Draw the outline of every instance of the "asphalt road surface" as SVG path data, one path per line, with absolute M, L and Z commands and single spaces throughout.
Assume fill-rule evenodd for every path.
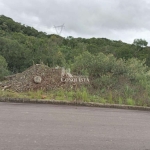
M 150 150 L 150 112 L 145 111 L 114 109 L 87 107 L 68 106 L 44 104 L 36 104 L 4 103 L 0 103 L 0 150 Z

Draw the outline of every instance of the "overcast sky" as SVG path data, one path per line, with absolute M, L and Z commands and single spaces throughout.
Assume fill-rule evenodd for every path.
M 0 14 L 5 16 L 10 17 L 15 21 L 35 28 L 40 31 L 46 32 L 48 34 L 56 34 L 54 26 L 58 26 L 64 24 L 65 26 L 62 31 L 61 36 L 67 37 L 68 36 L 90 38 L 94 37 L 103 38 L 107 38 L 113 40 L 122 40 L 123 42 L 132 43 L 134 39 L 141 38 L 146 40 L 150 44 L 150 0 L 0 0 Z M 59 28 L 57 28 L 57 29 L 59 33 Z

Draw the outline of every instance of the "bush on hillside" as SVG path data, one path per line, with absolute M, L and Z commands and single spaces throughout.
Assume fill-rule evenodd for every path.
M 5 58 L 0 55 L 0 79 L 1 81 L 4 77 L 4 76 L 8 75 L 9 71 L 8 73 L 7 66 L 7 64 Z
M 149 98 L 148 94 L 150 90 L 150 72 L 145 64 L 145 61 L 142 61 L 135 58 L 127 59 L 129 60 L 120 59 L 116 59 L 112 54 L 108 55 L 106 55 L 102 53 L 100 53 L 96 56 L 93 55 L 88 52 L 84 52 L 83 54 L 77 57 L 75 62 L 72 68 L 74 72 L 78 73 L 76 74 L 81 74 L 85 73 L 89 75 L 90 80 L 92 88 L 91 87 L 92 92 L 97 90 L 99 94 L 104 97 L 108 97 L 108 93 L 112 92 L 112 99 L 118 98 L 121 97 L 125 99 L 132 98 L 136 99 L 137 101 L 143 99 L 143 97 L 146 101 L 148 97 Z M 140 95 L 144 94 L 142 97 Z

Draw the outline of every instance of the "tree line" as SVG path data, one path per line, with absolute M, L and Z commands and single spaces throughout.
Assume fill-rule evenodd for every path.
M 71 67 L 75 62 L 75 58 L 81 54 L 85 52 L 89 52 L 90 54 L 97 55 L 101 52 L 107 55 L 111 54 L 118 59 L 121 58 L 127 60 L 131 58 L 137 58 L 141 60 L 145 59 L 145 64 L 150 67 L 150 48 L 146 46 L 148 43 L 143 39 L 135 39 L 133 44 L 128 44 L 121 41 L 116 41 L 104 38 L 94 38 L 86 39 L 81 37 L 77 38 L 70 36 L 66 38 L 56 35 L 48 35 L 44 32 L 40 32 L 33 28 L 19 23 L 8 17 L 1 15 L 0 18 L 0 54 L 6 61 L 8 65 L 8 69 L 10 73 L 14 73 L 21 72 L 26 69 L 34 63 L 38 63 L 42 62 L 50 67 L 55 66 L 62 66 Z

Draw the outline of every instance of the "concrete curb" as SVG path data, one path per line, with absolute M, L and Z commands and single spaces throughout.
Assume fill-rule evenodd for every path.
M 80 102 L 72 101 L 74 102 L 65 101 L 55 100 L 39 99 L 31 99 L 15 98 L 6 98 L 0 97 L 0 102 L 6 102 L 21 103 L 32 103 L 47 104 L 63 105 L 81 106 L 94 107 L 110 108 L 124 109 L 137 110 L 141 110 L 150 111 L 150 107 L 136 106 L 127 105 L 111 104 L 94 103 L 92 102 Z

